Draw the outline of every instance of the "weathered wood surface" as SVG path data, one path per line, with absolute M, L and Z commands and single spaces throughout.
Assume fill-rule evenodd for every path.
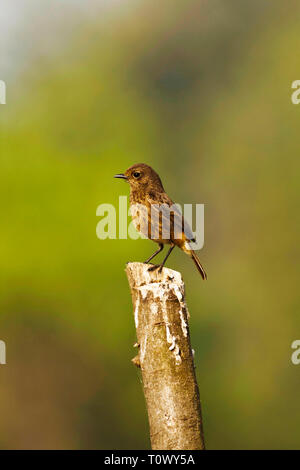
M 199 393 L 195 375 L 193 353 L 191 347 L 188 321 L 189 315 L 185 301 L 185 293 L 184 284 L 180 273 L 164 267 L 161 273 L 157 271 L 148 272 L 149 265 L 142 263 L 127 263 L 126 272 L 131 290 L 139 351 L 138 356 L 132 361 L 141 368 L 144 390 L 149 418 L 150 436 L 152 449 L 165 450 L 197 450 L 204 449 L 204 441 Z

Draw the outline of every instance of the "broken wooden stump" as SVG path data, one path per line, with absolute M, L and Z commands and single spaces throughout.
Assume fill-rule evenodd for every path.
M 193 352 L 191 348 L 188 320 L 189 316 L 185 300 L 185 290 L 183 281 L 180 273 L 164 267 L 162 272 L 154 271 L 148 272 L 149 265 L 142 263 L 127 263 L 126 271 L 131 291 L 139 351 L 133 361 L 141 370 L 149 420 L 151 445 L 152 449 L 163 450 L 197 450 L 204 449 L 204 441 L 199 393 L 194 367 Z

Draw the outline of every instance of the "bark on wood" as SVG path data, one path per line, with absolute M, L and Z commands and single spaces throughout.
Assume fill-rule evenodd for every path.
M 126 272 L 131 290 L 139 350 L 138 357 L 134 358 L 134 363 L 141 368 L 144 392 L 147 406 L 150 430 L 150 436 L 152 449 L 163 450 L 197 450 L 204 449 L 204 442 L 199 392 L 194 369 L 193 352 L 191 348 L 188 321 L 189 316 L 184 297 L 184 284 L 180 273 L 164 267 L 161 273 L 157 271 L 148 272 L 149 265 L 141 263 L 127 263 Z

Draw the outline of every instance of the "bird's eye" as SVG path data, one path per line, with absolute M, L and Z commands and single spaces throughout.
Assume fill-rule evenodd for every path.
M 134 178 L 139 178 L 141 174 L 141 173 L 136 171 L 136 172 L 133 173 Z

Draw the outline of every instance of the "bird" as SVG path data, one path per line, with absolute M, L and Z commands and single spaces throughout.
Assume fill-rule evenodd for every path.
M 193 233 L 178 208 L 169 197 L 165 191 L 159 175 L 149 165 L 142 163 L 137 163 L 128 168 L 125 172 L 114 175 L 114 177 L 123 179 L 130 184 L 130 201 L 131 215 L 136 229 L 146 237 L 158 243 L 159 247 L 144 263 L 148 263 L 163 250 L 165 244 L 171 245 L 162 263 L 151 265 L 147 270 L 152 271 L 157 270 L 161 272 L 170 254 L 176 246 L 192 258 L 203 280 L 207 279 L 206 273 L 198 257 L 190 244 L 195 241 Z

